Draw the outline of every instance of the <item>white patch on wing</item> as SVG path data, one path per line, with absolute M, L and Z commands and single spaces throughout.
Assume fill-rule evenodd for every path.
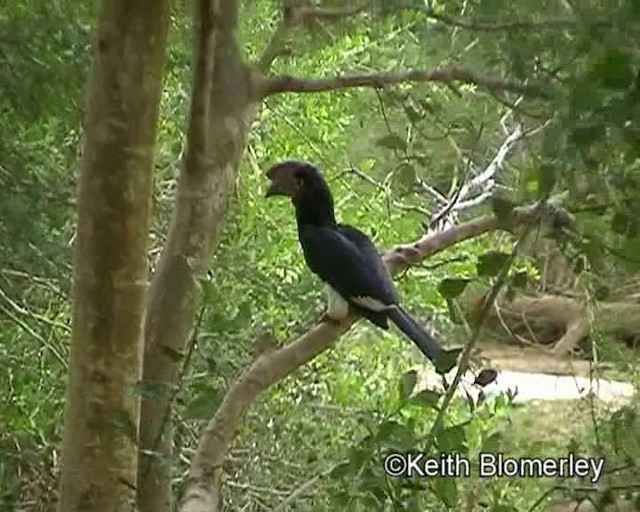
M 334 320 L 341 320 L 347 317 L 349 312 L 349 306 L 347 301 L 337 292 L 334 289 L 327 285 L 326 290 L 328 302 L 327 313 L 328 317 Z
M 371 311 L 378 312 L 387 310 L 391 307 L 385 304 L 378 300 L 374 298 L 367 296 L 361 296 L 352 298 L 353 302 L 358 305 L 362 307 Z

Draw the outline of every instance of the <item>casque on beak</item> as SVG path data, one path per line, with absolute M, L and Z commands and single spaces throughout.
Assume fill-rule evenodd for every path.
M 287 162 L 274 165 L 267 170 L 266 174 L 270 181 L 269 186 L 265 194 L 265 198 L 276 196 L 284 196 L 293 197 L 296 190 L 296 183 L 293 177 L 293 167 Z

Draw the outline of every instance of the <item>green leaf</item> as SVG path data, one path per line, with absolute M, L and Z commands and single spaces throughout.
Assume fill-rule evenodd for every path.
M 582 446 L 580 442 L 578 441 L 576 437 L 572 436 L 567 444 L 567 451 L 569 452 L 578 453 L 582 451 Z
M 455 509 L 458 501 L 457 481 L 455 478 L 443 477 L 438 477 L 433 480 L 433 490 L 435 495 L 441 500 L 443 504 L 451 509 Z
M 369 493 L 361 497 L 357 500 L 363 505 L 365 510 L 376 511 L 384 511 L 383 503 L 378 500 L 373 493 Z
M 508 262 L 511 256 L 510 254 L 497 251 L 490 251 L 479 256 L 477 266 L 476 265 L 478 277 L 488 276 L 493 277 L 499 274 L 502 269 Z
M 413 165 L 405 162 L 400 165 L 393 173 L 392 178 L 392 185 L 398 194 L 407 194 L 412 190 L 417 178 L 417 173 Z
M 392 133 L 381 137 L 376 140 L 375 144 L 378 146 L 402 151 L 406 151 L 407 147 L 405 141 L 401 137 L 396 134 Z
M 442 351 L 437 359 L 434 364 L 436 372 L 441 375 L 447 374 L 450 371 L 457 365 L 458 358 L 461 353 L 463 349 L 460 347 L 456 348 L 448 349 Z
M 557 176 L 556 168 L 552 165 L 548 164 L 543 164 L 537 169 L 538 191 L 538 197 L 541 199 L 547 199 L 551 194 L 556 182 Z
M 604 284 L 601 284 L 596 287 L 594 295 L 596 300 L 599 301 L 603 301 L 607 299 L 610 295 L 611 291 L 610 287 Z
M 410 370 L 402 375 L 398 384 L 398 389 L 400 398 L 403 399 L 409 398 L 416 384 L 417 380 L 417 372 L 414 370 Z
M 606 50 L 600 61 L 593 67 L 592 74 L 604 87 L 612 89 L 626 89 L 632 82 L 634 78 L 634 72 L 631 60 L 631 54 L 613 46 L 609 46 Z
M 590 122 L 586 122 L 575 127 L 571 133 L 569 140 L 570 143 L 581 148 L 586 148 L 590 146 L 598 140 L 605 136 L 605 128 L 602 123 Z
M 208 276 L 199 279 L 200 286 L 202 291 L 202 299 L 204 304 L 212 304 L 215 300 L 215 288 L 210 278 Z
M 349 456 L 349 463 L 352 470 L 357 471 L 362 467 L 369 458 L 371 454 L 368 450 L 361 449 L 360 447 L 356 448 L 355 447 L 351 449 Z
M 630 238 L 626 239 L 623 248 L 623 262 L 627 269 L 632 272 L 640 271 L 640 237 L 635 238 Z
M 430 389 L 424 389 L 412 396 L 410 402 L 411 403 L 423 407 L 437 409 L 439 400 L 442 394 Z
M 215 412 L 222 398 L 221 392 L 211 387 L 207 387 L 197 395 L 194 399 L 190 401 L 186 408 L 185 415 L 185 419 L 198 419 L 207 420 L 211 418 Z
M 373 494 L 379 501 L 384 502 L 385 496 L 383 489 L 385 488 L 386 482 L 386 477 L 382 474 L 377 474 L 364 470 L 361 475 L 361 479 L 359 489 L 365 492 Z
M 604 256 L 603 249 L 602 245 L 593 239 L 589 239 L 583 243 L 581 249 L 583 253 L 586 257 L 590 264 L 592 268 L 597 269 L 601 268 L 603 263 Z
M 500 451 L 503 436 L 501 432 L 494 432 L 485 438 L 482 443 L 482 447 L 481 451 L 485 453 L 496 453 Z
M 389 439 L 393 439 L 401 441 L 405 441 L 413 437 L 413 433 L 411 429 L 405 425 L 404 425 L 392 420 L 385 420 L 380 426 L 376 435 L 376 441 L 381 442 L 388 441 Z
M 381 441 L 388 439 L 392 435 L 394 431 L 399 429 L 403 427 L 402 425 L 392 420 L 385 421 L 379 426 L 378 431 L 376 436 L 376 440 Z
M 512 285 L 516 288 L 522 289 L 525 288 L 528 282 L 528 275 L 525 269 L 514 272 L 514 273 L 511 279 Z
M 638 223 L 637 219 L 626 211 L 616 211 L 612 217 L 611 222 L 611 228 L 614 233 L 624 236 L 633 236 L 637 235 L 638 229 Z
M 424 509 L 420 506 L 420 504 L 416 495 L 409 495 L 405 500 L 403 504 L 403 512 L 423 512 Z M 424 491 L 424 484 L 417 490 L 420 491 Z M 411 482 L 411 479 L 406 480 Z M 404 489 L 407 487 L 403 485 Z
M 343 462 L 337 465 L 331 470 L 330 475 L 333 478 L 339 479 L 345 477 L 351 473 L 351 464 L 347 461 L 348 462 Z
M 464 453 L 468 451 L 465 429 L 462 425 L 456 425 L 443 430 L 437 435 L 438 445 L 438 450 L 442 452 L 453 453 Z
M 513 211 L 516 205 L 516 203 L 507 198 L 500 196 L 492 196 L 491 207 L 494 214 L 498 218 L 498 223 L 501 228 L 509 227 L 512 223 L 513 215 Z
M 183 358 L 184 356 L 182 352 L 174 349 L 171 347 L 164 345 L 161 347 L 161 351 L 173 362 L 176 363 L 180 362 Z
M 448 299 L 453 299 L 461 295 L 470 281 L 471 280 L 464 278 L 446 278 L 442 280 L 438 287 L 438 291 L 443 298 Z

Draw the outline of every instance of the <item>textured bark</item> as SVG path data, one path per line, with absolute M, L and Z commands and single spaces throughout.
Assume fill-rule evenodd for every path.
M 131 491 L 136 475 L 136 450 L 133 442 L 138 409 L 137 396 L 130 390 L 140 373 L 144 318 L 144 301 L 147 279 L 147 252 L 154 144 L 168 17 L 168 1 L 106 0 L 102 2 L 97 37 L 97 48 L 90 80 L 85 144 L 80 173 L 74 284 L 74 305 L 69 378 L 66 396 L 59 511 L 107 511 L 130 510 Z
M 243 151 L 256 108 L 251 72 L 241 59 L 234 34 L 237 12 L 236 2 L 217 0 L 200 0 L 197 16 L 197 34 L 194 53 L 196 65 L 186 153 L 178 180 L 176 204 L 167 240 L 149 291 L 146 329 L 143 386 L 153 386 L 153 392 L 144 394 L 141 407 L 140 440 L 141 457 L 138 472 L 138 507 L 143 512 L 168 512 L 172 510 L 171 467 L 172 432 L 170 418 L 170 388 L 177 381 L 179 366 L 172 354 L 185 348 L 199 298 L 196 276 L 205 270 L 219 241 L 235 171 Z

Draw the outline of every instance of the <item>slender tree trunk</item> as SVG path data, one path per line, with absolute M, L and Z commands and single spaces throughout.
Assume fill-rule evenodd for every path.
M 135 429 L 137 424 L 138 398 L 131 388 L 140 376 L 144 318 L 144 299 L 147 286 L 147 246 L 155 133 L 168 19 L 168 2 L 164 0 L 104 0 L 101 5 L 95 57 L 90 79 L 85 148 L 81 164 L 74 283 L 74 306 L 69 378 L 66 396 L 59 511 L 86 511 L 92 512 L 130 510 L 136 471 Z
M 138 507 L 141 512 L 168 512 L 172 511 L 171 466 L 172 432 L 170 418 L 170 390 L 177 380 L 179 367 L 174 353 L 184 351 L 199 299 L 196 277 L 206 269 L 218 244 L 236 168 L 244 149 L 249 129 L 256 110 L 251 72 L 241 59 L 234 34 L 237 12 L 236 2 L 225 0 L 200 0 L 196 25 L 195 61 L 196 65 L 186 154 L 178 181 L 176 204 L 167 240 L 156 272 L 153 277 L 149 295 L 144 364 L 143 387 L 150 386 L 155 391 L 143 394 L 141 409 L 140 440 L 141 457 L 138 472 Z

